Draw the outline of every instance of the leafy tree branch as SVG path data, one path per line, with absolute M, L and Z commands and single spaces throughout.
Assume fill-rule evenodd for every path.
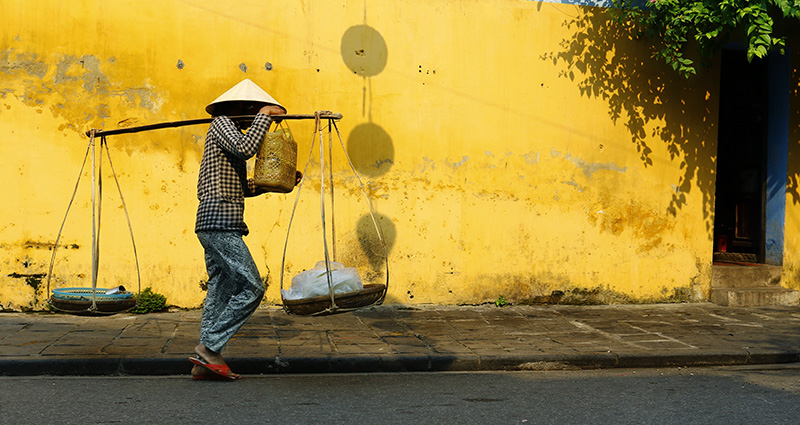
M 767 56 L 770 51 L 777 50 L 784 53 L 786 37 L 775 34 L 775 23 L 776 19 L 800 20 L 800 0 L 769 0 L 751 1 L 747 0 L 697 1 L 675 0 L 613 0 L 614 8 L 611 12 L 615 22 L 633 29 L 638 37 L 646 36 L 659 41 L 652 55 L 665 61 L 676 71 L 687 78 L 696 73 L 696 62 L 687 54 L 689 43 L 696 42 L 699 47 L 700 59 L 707 62 L 728 41 L 740 41 L 746 44 L 748 61 Z

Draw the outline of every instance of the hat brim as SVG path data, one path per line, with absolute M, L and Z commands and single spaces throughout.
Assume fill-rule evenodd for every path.
M 286 111 L 285 107 L 279 104 L 261 101 L 247 100 L 232 100 L 228 101 L 224 101 L 210 104 L 205 108 L 206 112 L 212 116 L 225 115 L 230 115 L 224 111 L 231 105 L 238 103 L 242 103 L 251 104 L 260 109 L 262 107 L 271 105 L 280 107 Z
M 216 105 L 220 105 L 232 102 L 249 102 L 261 104 L 262 106 L 269 105 L 275 105 L 280 107 L 287 111 L 287 109 L 271 96 L 249 79 L 245 79 L 224 93 L 206 107 L 206 111 L 213 116 L 220 114 Z

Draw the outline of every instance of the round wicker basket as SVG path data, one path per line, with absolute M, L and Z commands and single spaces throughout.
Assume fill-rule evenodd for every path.
M 382 298 L 386 289 L 386 285 L 382 284 L 365 284 L 362 290 L 335 294 L 334 298 L 336 309 L 332 308 L 330 295 L 292 300 L 283 300 L 284 309 L 291 314 L 304 315 L 313 315 L 332 314 L 338 312 L 347 311 L 367 306 L 373 304 Z
M 95 304 L 97 309 L 92 312 L 92 288 L 55 288 L 49 301 L 50 305 L 57 310 L 69 313 L 85 313 L 112 314 L 127 311 L 133 309 L 137 303 L 137 298 L 131 291 L 124 291 L 113 294 L 105 294 L 106 288 L 96 288 L 94 292 Z

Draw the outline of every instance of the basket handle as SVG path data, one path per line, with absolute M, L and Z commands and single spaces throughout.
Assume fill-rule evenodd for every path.
M 284 123 L 284 120 L 276 120 L 272 122 L 276 125 L 275 126 L 274 130 L 279 131 L 283 133 L 284 137 L 288 136 L 289 139 L 294 140 L 293 135 L 289 126 L 288 123 Z

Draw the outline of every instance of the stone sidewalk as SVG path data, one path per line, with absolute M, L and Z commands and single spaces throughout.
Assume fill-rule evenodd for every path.
M 225 355 L 233 371 L 244 374 L 383 372 L 408 371 L 547 370 L 551 369 L 769 364 L 800 362 L 800 307 L 735 308 L 701 303 L 609 306 L 470 306 L 466 307 L 422 306 L 408 307 L 384 306 L 324 317 L 292 316 L 273 306 L 260 309 L 228 345 Z M 141 315 L 124 314 L 96 317 L 40 313 L 0 313 L 0 376 L 55 375 L 187 375 L 192 365 L 187 361 L 198 339 L 200 310 Z

